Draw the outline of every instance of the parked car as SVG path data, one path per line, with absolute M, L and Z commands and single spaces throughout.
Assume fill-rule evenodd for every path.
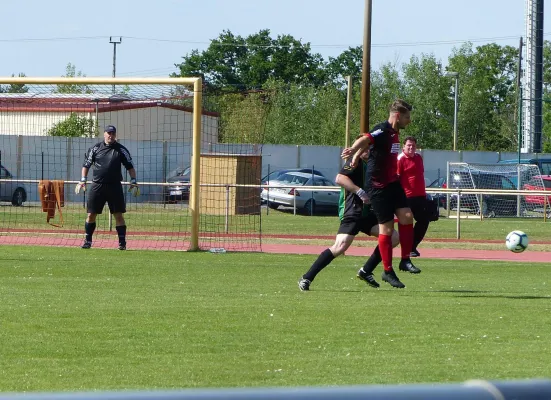
M 261 195 L 262 200 L 267 202 L 268 207 L 276 209 L 281 205 L 286 206 L 293 207 L 296 200 L 296 207 L 309 215 L 320 209 L 338 209 L 340 191 L 322 191 L 301 189 L 300 186 L 311 186 L 330 187 L 336 189 L 340 189 L 335 183 L 322 176 L 309 173 L 299 172 L 288 172 L 279 177 L 277 180 L 270 180 L 270 185 L 275 186 L 297 186 L 294 188 L 280 188 L 276 187 L 268 189 L 263 189 Z
M 498 164 L 530 164 L 537 165 L 542 175 L 551 175 L 551 158 L 544 158 L 538 159 L 534 158 L 530 159 L 520 159 L 516 159 L 500 160 Z
M 10 202 L 15 206 L 21 206 L 27 199 L 27 190 L 25 185 L 17 181 L 16 177 L 9 172 L 4 166 L 0 165 L 0 179 L 7 179 L 10 181 L 0 181 L 0 201 L 6 201 Z
M 272 171 L 261 179 L 261 185 L 269 185 L 271 182 L 276 181 L 283 175 L 289 172 L 300 172 L 307 173 L 311 176 L 312 175 L 324 176 L 320 171 L 315 169 L 309 168 L 297 168 L 295 169 L 286 169 L 276 170 Z M 261 204 L 265 204 L 265 201 L 261 196 Z M 262 188 L 261 191 L 262 193 Z
M 285 174 L 289 172 L 299 172 L 316 175 L 324 177 L 326 176 L 318 170 L 310 168 L 297 168 L 295 169 L 284 169 L 271 171 L 268 175 L 264 176 L 261 180 L 261 185 L 267 185 L 271 181 L 278 180 L 278 178 Z
M 523 190 L 540 190 L 551 191 L 551 176 L 547 175 L 545 176 L 539 175 L 534 177 L 529 181 L 523 185 Z M 526 195 L 524 197 L 526 205 L 528 210 L 533 210 L 544 207 L 544 198 L 547 197 L 547 205 L 549 206 L 551 200 L 551 196 L 540 196 Z
M 167 175 L 166 182 L 171 184 L 167 186 L 163 186 L 164 190 L 163 197 L 166 203 L 172 203 L 180 201 L 189 199 L 189 184 L 191 176 L 191 167 L 189 166 L 177 168 Z
M 447 188 L 446 179 L 446 177 L 440 177 L 433 181 L 428 185 L 427 184 L 426 188 L 434 189 L 441 188 Z M 446 193 L 431 193 L 431 197 L 437 201 L 439 206 L 440 207 L 447 208 L 447 198 Z
M 460 200 L 461 208 L 479 215 L 482 208 L 482 215 L 486 217 L 503 216 L 513 216 L 517 214 L 517 208 L 518 196 L 513 194 L 512 195 L 500 194 L 483 194 L 481 203 L 480 196 L 476 194 L 461 194 Z M 471 171 L 470 173 L 465 171 L 450 171 L 450 182 L 448 187 L 452 189 L 482 189 L 505 190 L 517 190 L 516 186 L 510 178 L 504 175 L 479 171 Z M 457 208 L 458 194 L 450 194 L 450 209 Z M 520 212 L 524 213 L 526 209 L 525 199 L 521 197 Z

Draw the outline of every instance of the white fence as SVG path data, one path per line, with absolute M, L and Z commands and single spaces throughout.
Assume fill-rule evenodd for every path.
M 61 179 L 69 181 L 79 180 L 85 151 L 100 140 L 83 138 L 12 136 L 3 135 L 0 150 L 0 162 L 19 179 Z M 330 179 L 334 179 L 342 166 L 341 147 L 328 146 L 266 145 L 210 144 L 205 143 L 202 147 L 202 152 L 225 152 L 247 154 L 258 154 L 262 151 L 262 177 L 269 171 L 288 168 L 313 168 L 318 170 Z M 162 182 L 168 172 L 182 165 L 190 165 L 191 145 L 180 141 L 147 141 L 125 140 L 121 142 L 130 150 L 135 162 L 139 181 L 144 182 Z M 446 167 L 448 162 L 470 162 L 493 163 L 506 159 L 516 159 L 517 153 L 444 151 L 440 150 L 419 150 L 424 159 L 426 181 L 430 181 L 446 176 Z M 522 158 L 544 158 L 546 154 L 523 154 Z M 33 196 L 29 201 L 38 201 Z M 69 196 L 68 201 L 74 200 Z

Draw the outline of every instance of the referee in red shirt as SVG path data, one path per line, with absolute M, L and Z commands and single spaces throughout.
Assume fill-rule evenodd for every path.
M 429 217 L 427 207 L 426 191 L 425 187 L 423 158 L 420 154 L 416 153 L 416 139 L 411 136 L 405 137 L 402 153 L 398 156 L 397 169 L 401 184 L 404 190 L 411 210 L 415 219 L 413 247 L 410 256 L 415 258 L 420 256 L 417 246 L 421 243 L 427 231 L 429 224 Z

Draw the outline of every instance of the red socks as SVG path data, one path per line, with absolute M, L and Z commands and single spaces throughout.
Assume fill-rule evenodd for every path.
M 403 225 L 399 223 L 399 234 L 401 250 L 401 259 L 408 259 L 412 250 L 413 246 L 414 236 L 414 228 L 413 224 Z
M 385 272 L 392 270 L 392 237 L 384 234 L 379 234 L 378 239 L 378 243 L 381 256 Z

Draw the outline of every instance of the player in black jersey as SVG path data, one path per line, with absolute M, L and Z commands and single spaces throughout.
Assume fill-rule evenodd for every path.
M 123 214 L 127 211 L 122 186 L 121 164 L 126 168 L 131 178 L 129 189 L 133 196 L 139 196 L 140 192 L 136 180 L 136 172 L 129 151 L 122 145 L 116 141 L 116 128 L 112 125 L 108 125 L 104 131 L 104 141 L 96 144 L 87 151 L 85 160 L 83 164 L 81 181 L 76 185 L 75 193 L 79 194 L 80 190 L 86 191 L 86 186 L 89 169 L 93 166 L 93 178 L 87 201 L 87 216 L 85 224 L 85 232 L 86 236 L 82 248 L 89 249 L 92 245 L 92 238 L 96 225 L 96 216 L 102 212 L 106 202 L 116 221 L 116 229 L 119 241 L 119 250 L 126 250 L 126 226 Z
M 341 221 L 334 245 L 323 251 L 310 268 L 301 278 L 298 283 L 299 288 L 303 291 L 309 290 L 311 283 L 320 271 L 328 265 L 337 257 L 343 254 L 351 245 L 356 235 L 360 232 L 377 237 L 379 233 L 377 216 L 373 213 L 370 205 L 366 204 L 369 200 L 366 193 L 362 188 L 365 178 L 365 164 L 362 160 L 357 167 L 350 166 L 352 159 L 349 158 L 337 176 L 336 182 L 341 188 L 341 195 L 339 201 L 339 216 Z M 358 272 L 357 277 L 365 282 L 371 287 L 378 288 L 380 284 L 373 278 L 373 271 L 382 260 L 378 245 L 366 263 Z M 398 233 L 394 232 L 391 243 L 396 247 L 399 242 Z M 367 151 L 362 156 L 363 160 L 367 159 Z

